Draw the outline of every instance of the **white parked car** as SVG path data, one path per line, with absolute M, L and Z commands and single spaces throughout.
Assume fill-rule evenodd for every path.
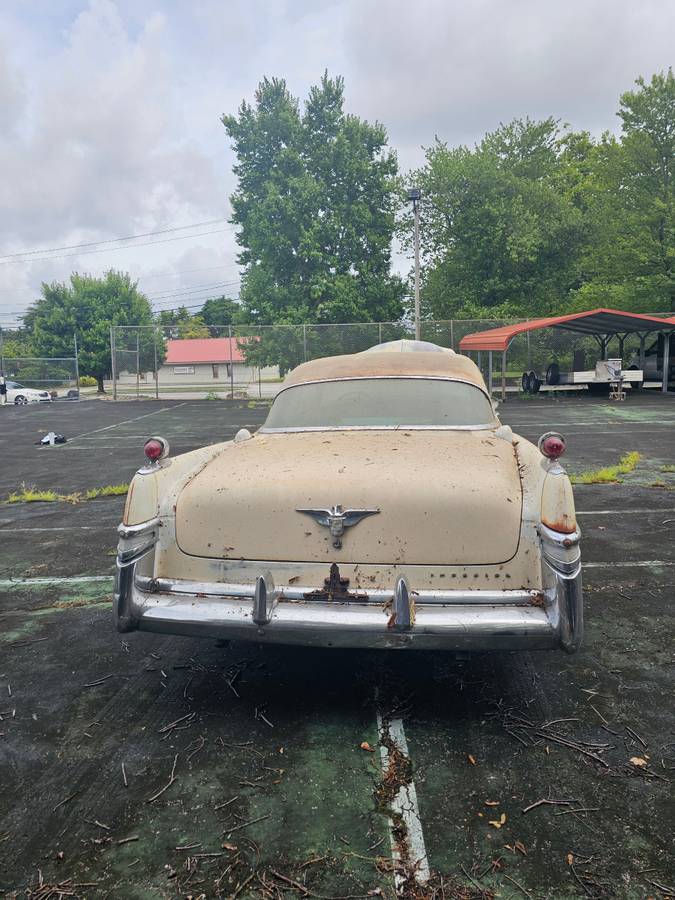
M 583 627 L 580 540 L 570 482 L 558 460 L 566 447 L 562 436 L 548 432 L 536 447 L 500 423 L 478 368 L 470 359 L 422 342 L 394 342 L 360 353 L 306 362 L 288 375 L 261 429 L 254 435 L 242 429 L 234 439 L 170 458 L 164 438 L 151 438 L 144 447 L 148 462 L 132 480 L 120 528 L 114 609 L 118 629 L 327 646 L 466 650 L 560 648 L 573 653 L 581 644 Z
M 7 391 L 6 403 L 13 403 L 16 405 L 24 405 L 31 402 L 48 402 L 52 400 L 51 394 L 47 391 L 27 388 L 17 382 L 8 380 L 6 383 Z

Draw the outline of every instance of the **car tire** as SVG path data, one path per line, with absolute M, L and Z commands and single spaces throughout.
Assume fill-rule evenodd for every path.
M 546 384 L 553 386 L 558 385 L 560 380 L 560 371 L 559 366 L 556 362 L 552 362 L 547 368 L 546 377 Z
M 522 392 L 527 393 L 529 392 L 529 375 L 527 372 L 523 372 L 521 380 L 521 388 Z
M 542 381 L 533 373 L 532 387 L 531 392 L 532 394 L 536 394 L 539 392 L 542 385 Z
M 27 405 L 29 401 L 28 400 L 25 396 L 21 395 L 17 395 L 14 399 L 14 404 L 17 405 Z
M 536 392 L 535 385 L 537 378 L 535 371 L 530 371 L 527 376 L 528 389 L 528 393 L 533 394 Z

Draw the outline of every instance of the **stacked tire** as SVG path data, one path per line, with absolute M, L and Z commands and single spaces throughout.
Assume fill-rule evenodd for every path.
M 524 372 L 521 379 L 521 388 L 524 393 L 530 394 L 534 394 L 538 393 L 541 387 L 542 383 L 533 370 L 529 372 Z

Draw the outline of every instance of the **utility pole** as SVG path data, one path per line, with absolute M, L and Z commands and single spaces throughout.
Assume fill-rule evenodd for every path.
M 419 220 L 419 206 L 421 198 L 421 190 L 418 188 L 412 188 L 408 190 L 408 200 L 413 203 L 414 223 L 415 276 L 415 310 L 414 314 L 415 320 L 415 339 L 420 341 L 421 337 L 420 306 L 420 243 Z
M 74 341 L 75 363 L 76 389 L 77 387 L 78 401 L 80 398 L 80 385 L 79 362 L 79 353 L 77 337 L 77 333 L 74 333 Z

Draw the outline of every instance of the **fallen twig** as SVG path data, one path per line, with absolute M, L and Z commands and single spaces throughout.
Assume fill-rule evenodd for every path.
M 517 880 L 506 873 L 502 872 L 502 876 L 508 880 L 521 890 L 525 896 L 530 897 L 531 895 L 529 891 L 520 884 Z
M 147 804 L 153 802 L 167 790 L 176 781 L 175 775 L 175 771 L 178 758 L 179 754 L 175 754 L 174 760 L 171 772 L 168 783 L 159 791 L 151 797 L 146 800 Z
M 310 894 L 310 891 L 304 886 L 298 882 L 280 873 L 273 869 L 270 869 L 271 874 L 275 877 L 299 890 L 306 896 Z
M 634 738 L 646 749 L 648 746 L 647 742 L 638 734 L 632 729 L 626 725 L 625 727 L 627 732 Z
M 79 792 L 80 791 L 75 791 L 75 792 L 67 797 L 63 800 L 58 803 L 53 809 L 53 811 L 54 811 L 67 803 L 75 797 Z
M 105 682 L 110 678 L 114 676 L 114 672 L 96 681 L 89 683 L 83 685 L 83 687 L 90 687 L 99 685 Z
M 578 799 L 564 799 L 558 800 L 546 798 L 543 798 L 521 810 L 522 814 L 525 814 L 534 809 L 542 805 L 568 805 L 578 803 Z
M 269 818 L 271 814 L 267 814 L 262 816 L 246 822 L 235 826 L 231 828 L 226 828 L 223 833 L 228 834 L 228 835 L 236 831 L 263 820 Z

